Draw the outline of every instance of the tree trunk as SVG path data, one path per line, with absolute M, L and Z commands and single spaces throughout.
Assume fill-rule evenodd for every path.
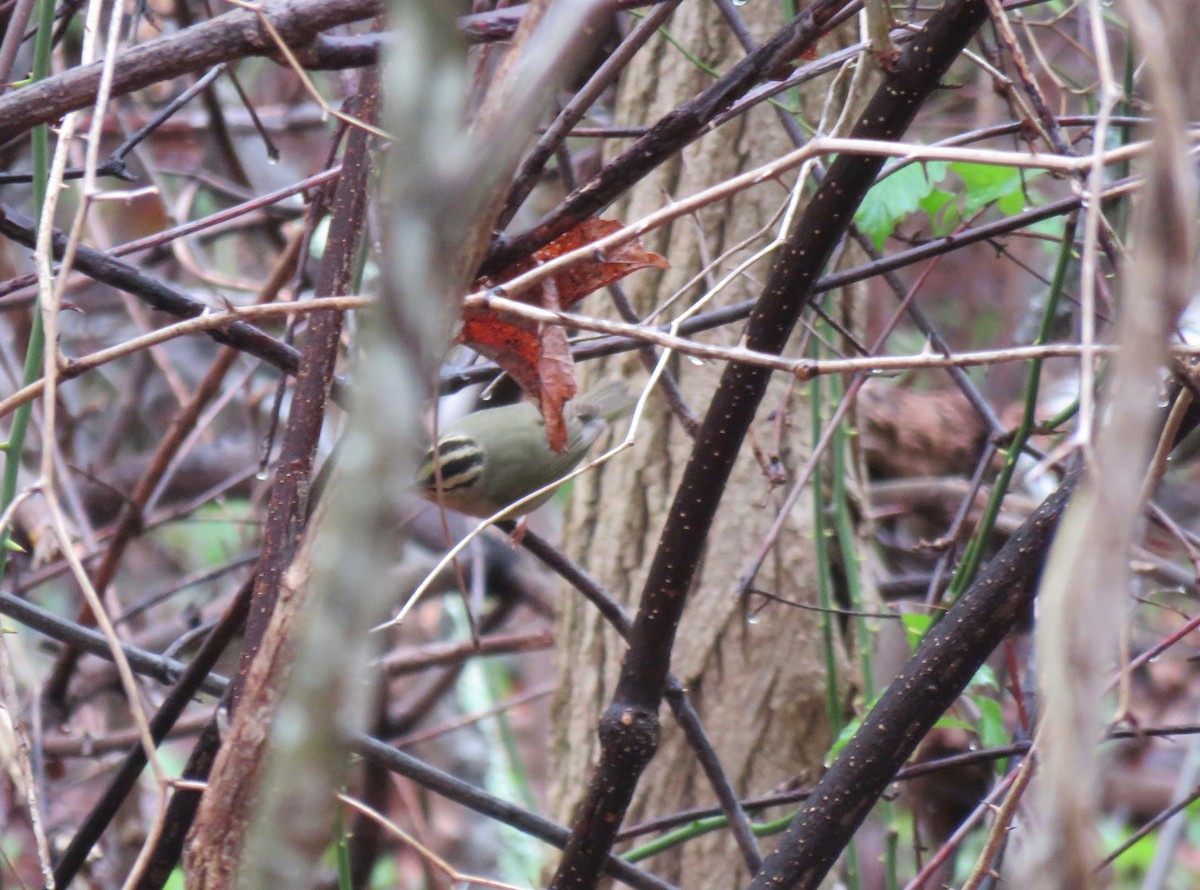
M 744 604 L 734 597 L 735 587 L 774 520 L 790 486 L 773 487 L 749 448 L 733 473 L 680 628 L 672 662 L 674 673 L 687 687 L 735 789 L 745 797 L 816 779 L 830 743 L 823 614 L 753 598 Z M 692 440 L 661 398 L 653 398 L 634 447 L 579 481 L 563 535 L 574 556 L 633 611 Z M 596 720 L 611 698 L 625 644 L 583 600 L 568 595 L 562 605 L 558 686 L 551 739 L 552 809 L 557 819 L 569 820 L 597 754 Z M 769 182 L 650 234 L 643 241 L 673 264 L 667 274 L 642 273 L 626 282 L 626 292 L 640 317 L 649 315 L 717 257 L 767 227 L 767 232 L 686 289 L 664 318 L 669 319 L 774 236 L 793 176 L 784 183 Z M 607 215 L 629 223 L 664 205 L 669 198 L 690 195 L 793 149 L 776 110 L 765 104 L 700 140 L 641 184 Z M 614 116 L 619 125 L 649 124 L 701 90 L 711 78 L 664 39 L 654 38 L 625 71 Z M 627 824 L 716 800 L 695 757 L 664 706 L 662 742 L 633 802 Z M 807 492 L 794 507 L 782 536 L 756 578 L 755 587 L 796 602 L 817 602 L 812 496 Z M 791 479 L 808 461 L 812 444 L 809 390 L 780 376 L 768 393 L 749 440 L 765 453 L 776 447 Z M 682 887 L 734 887 L 746 881 L 746 868 L 729 833 L 722 831 L 688 843 L 684 852 L 659 854 L 652 870 Z M 667 30 L 704 63 L 724 71 L 743 53 L 714 3 L 682 4 Z M 690 408 L 702 417 L 722 369 L 678 359 L 671 364 Z M 763 258 L 718 295 L 713 306 L 753 298 L 772 260 Z M 641 382 L 646 376 L 635 354 L 586 366 L 584 386 L 605 372 Z M 761 39 L 773 23 L 764 20 L 778 12 L 771 4 L 751 4 L 740 9 Z M 847 654 L 840 637 L 836 644 L 840 696 L 851 692 Z M 825 79 L 807 102 L 806 121 L 819 117 L 829 85 Z M 736 346 L 740 326 L 707 335 L 712 341 Z M 780 437 L 774 416 L 787 412 Z

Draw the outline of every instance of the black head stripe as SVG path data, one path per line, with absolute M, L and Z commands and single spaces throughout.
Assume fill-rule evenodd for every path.
M 418 477 L 421 487 L 427 490 L 434 490 L 437 486 L 437 477 L 435 471 L 435 457 L 441 468 L 441 490 L 447 492 L 473 484 L 483 472 L 484 464 L 484 456 L 473 439 L 463 436 L 454 436 L 442 439 L 438 444 L 436 451 L 432 448 L 427 453 Z
M 442 460 L 442 486 L 444 491 L 450 491 L 471 485 L 482 475 L 484 467 L 483 456 L 476 452 L 468 455 L 457 457 L 450 461 Z

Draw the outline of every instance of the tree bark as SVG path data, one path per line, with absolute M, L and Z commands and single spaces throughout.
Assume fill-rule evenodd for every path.
M 689 691 L 735 789 L 742 795 L 761 794 L 789 782 L 815 780 L 830 742 L 822 614 L 752 598 L 744 604 L 733 595 L 738 581 L 775 518 L 789 486 L 773 488 L 749 449 L 734 470 L 678 635 L 671 668 Z M 662 399 L 653 398 L 634 447 L 578 481 L 563 534 L 572 553 L 624 603 L 633 607 L 693 440 Z M 551 725 L 551 809 L 557 819 L 569 820 L 598 754 L 597 718 L 611 700 L 625 644 L 581 598 L 567 595 L 562 605 L 558 688 Z M 720 277 L 769 241 L 780 223 L 771 221 L 787 199 L 786 183 L 768 183 L 647 236 L 646 245 L 672 262 L 670 272 L 636 275 L 624 288 L 639 317 L 646 317 L 717 257 L 770 224 L 769 232 L 685 291 L 666 318 L 707 291 Z M 668 196 L 687 196 L 793 149 L 776 110 L 765 105 L 701 139 L 651 176 L 606 215 L 630 222 L 664 205 Z M 614 119 L 621 125 L 649 124 L 701 90 L 711 78 L 666 41 L 657 37 L 644 48 L 622 77 Z M 631 807 L 627 824 L 687 807 L 714 803 L 714 797 L 697 760 L 665 707 L 662 740 Z M 812 495 L 798 501 L 777 546 L 758 575 L 755 586 L 791 600 L 816 603 Z M 654 859 L 653 871 L 681 887 L 734 887 L 747 881 L 746 867 L 729 832 L 716 832 Z M 775 412 L 788 412 L 779 443 L 780 456 L 792 476 L 807 462 L 812 445 L 810 404 L 804 386 L 781 379 L 773 384 L 751 433 L 764 452 L 777 440 Z M 714 4 L 683 4 L 666 28 L 682 45 L 710 66 L 724 70 L 744 52 Z M 702 415 L 723 368 L 676 360 L 671 367 L 693 412 Z M 756 296 L 770 258 L 759 261 L 716 298 L 722 305 Z M 642 382 L 646 375 L 635 355 L 586 365 L 588 381 L 607 373 Z M 779 24 L 769 3 L 741 8 L 760 39 Z M 839 638 L 837 657 L 841 696 L 852 692 L 846 648 Z M 806 120 L 818 118 L 829 82 L 823 80 L 807 101 Z M 734 328 L 716 335 L 732 346 L 741 332 Z

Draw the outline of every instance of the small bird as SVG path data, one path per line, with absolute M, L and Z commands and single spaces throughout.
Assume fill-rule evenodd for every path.
M 498 513 L 525 496 L 564 477 L 579 463 L 612 421 L 631 411 L 636 401 L 622 381 L 608 380 L 565 406 L 564 413 L 568 435 L 567 447 L 559 454 L 551 450 L 546 438 L 545 422 L 537 408 L 528 401 L 476 411 L 445 427 L 436 445 L 428 451 L 417 474 L 417 492 L 427 500 L 468 515 L 485 518 Z M 554 490 L 516 508 L 510 515 L 526 514 L 548 501 Z

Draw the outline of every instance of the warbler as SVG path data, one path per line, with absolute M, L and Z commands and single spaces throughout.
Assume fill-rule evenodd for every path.
M 631 411 L 636 402 L 623 382 L 609 379 L 564 406 L 568 442 L 561 453 L 554 452 L 547 442 L 544 418 L 534 405 L 528 401 L 473 412 L 448 425 L 424 457 L 416 479 L 418 493 L 426 499 L 465 514 L 483 518 L 495 515 L 533 492 L 561 479 L 577 466 L 612 421 Z M 553 489 L 511 511 L 510 516 L 530 513 L 553 495 Z

